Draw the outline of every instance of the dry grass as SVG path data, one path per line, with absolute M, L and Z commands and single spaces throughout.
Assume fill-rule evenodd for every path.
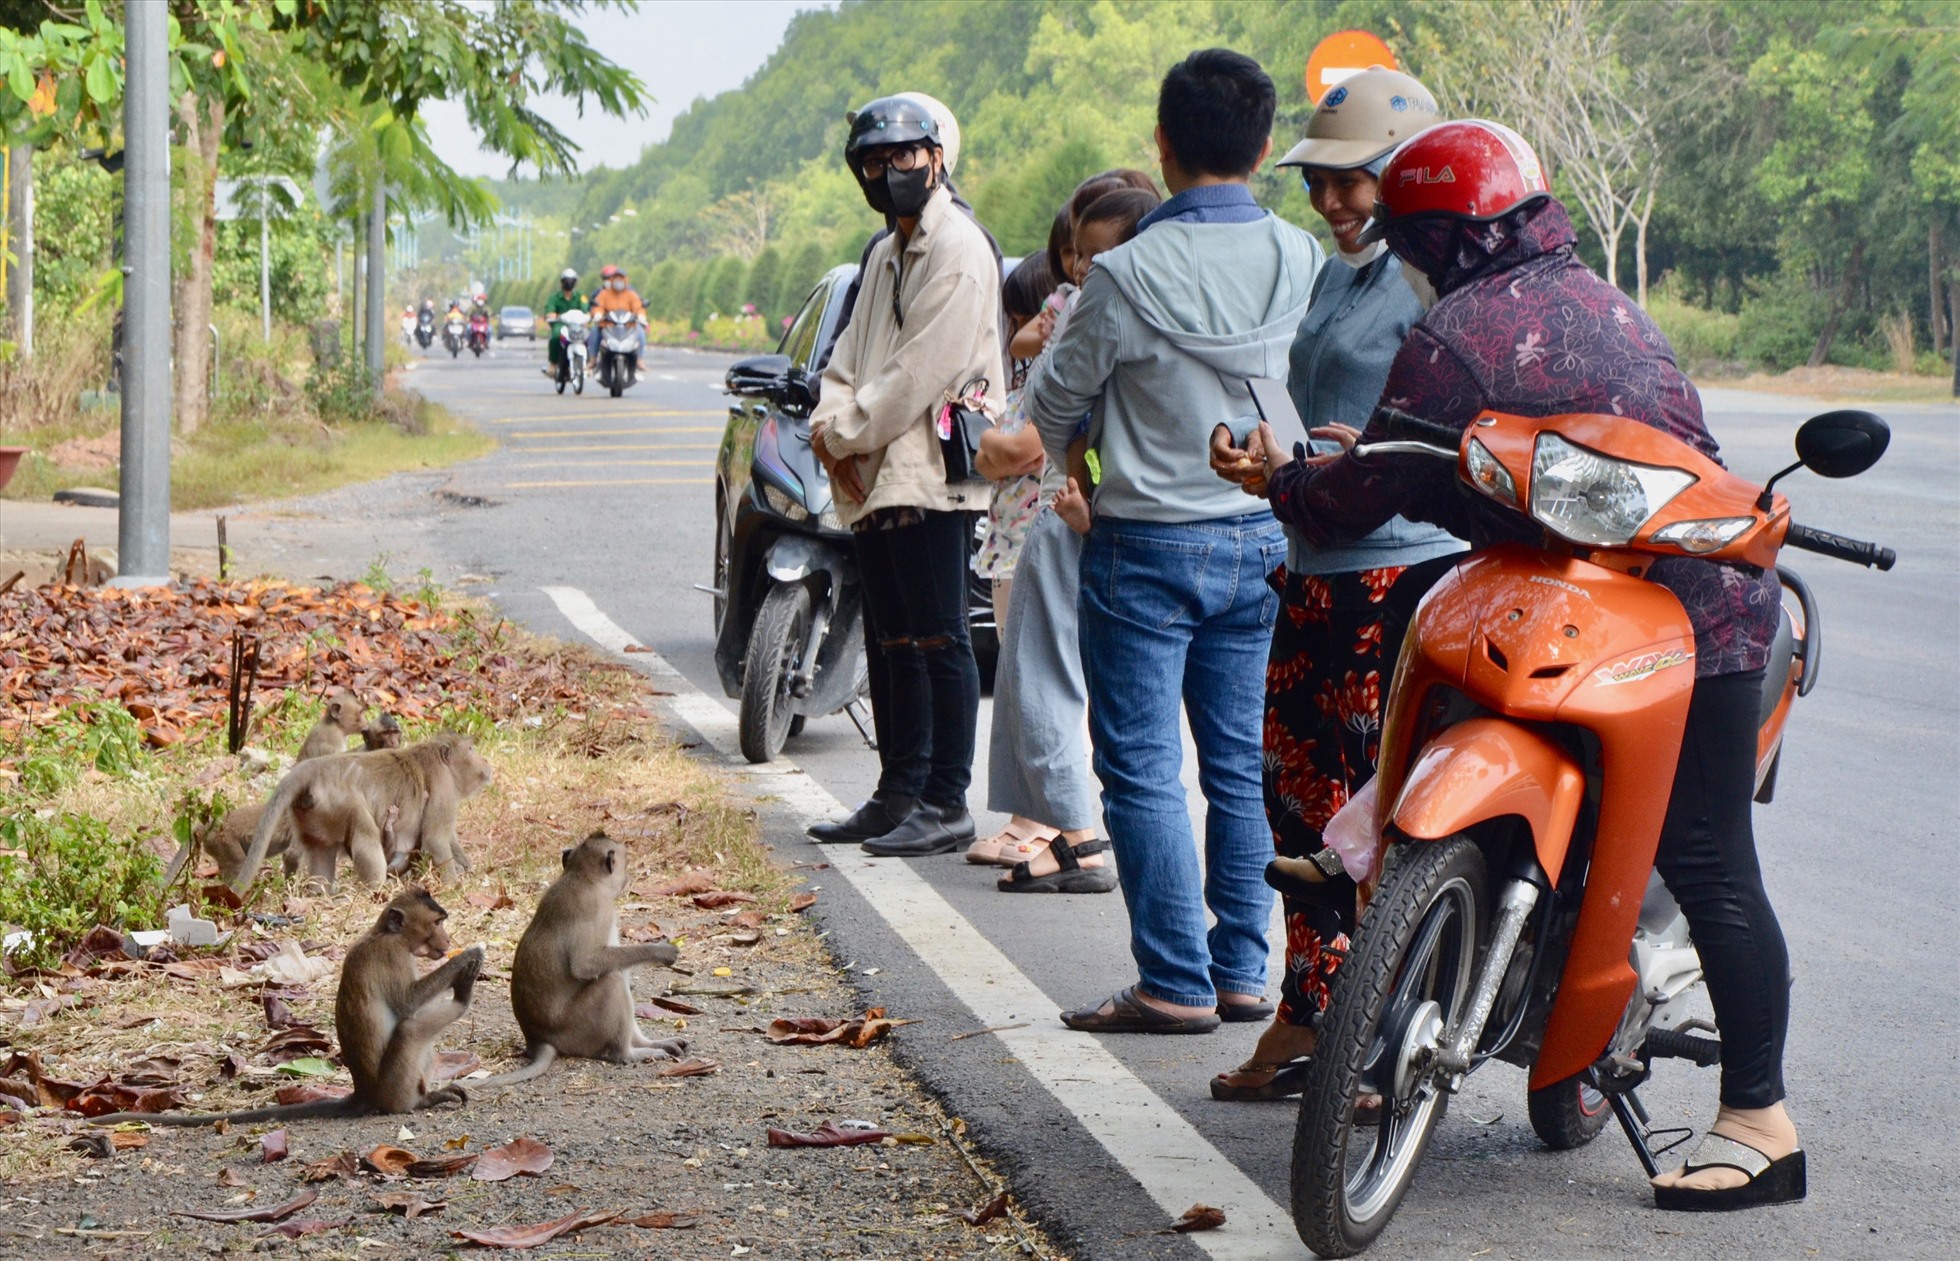
M 1940 403 L 1954 401 L 1951 377 L 1921 374 L 1888 373 L 1852 367 L 1830 366 L 1819 368 L 1798 368 L 1779 374 L 1759 373 L 1740 378 L 1699 380 L 1702 386 L 1733 390 L 1810 397 L 1823 401 Z

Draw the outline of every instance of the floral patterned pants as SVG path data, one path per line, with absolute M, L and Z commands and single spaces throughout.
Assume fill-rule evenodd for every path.
M 1333 815 L 1374 775 L 1379 750 L 1382 710 L 1401 643 L 1421 597 L 1458 559 L 1450 556 L 1408 566 L 1319 575 L 1296 575 L 1279 568 L 1269 580 L 1283 599 L 1269 656 L 1263 735 L 1263 788 L 1268 819 L 1279 856 L 1305 858 L 1323 849 L 1321 832 Z M 1356 912 L 1355 883 L 1343 875 L 1315 887 L 1312 897 L 1285 896 L 1286 957 L 1278 1019 L 1289 1024 L 1316 1027 L 1327 1003 L 1330 982 L 1346 957 Z

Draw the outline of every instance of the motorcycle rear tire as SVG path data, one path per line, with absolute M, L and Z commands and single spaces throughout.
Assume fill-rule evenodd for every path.
M 1578 1074 L 1547 1087 L 1528 1092 L 1528 1115 L 1533 1130 L 1549 1149 L 1556 1151 L 1573 1150 L 1590 1143 L 1602 1130 L 1612 1115 L 1609 1101 Z
M 1466 836 L 1403 844 L 1355 936 L 1348 958 L 1333 979 L 1318 1044 L 1305 1073 L 1291 1163 L 1291 1210 L 1301 1241 L 1322 1258 L 1346 1258 L 1368 1248 L 1386 1227 L 1419 1168 L 1428 1143 L 1447 1110 L 1449 1093 L 1419 1082 L 1402 1108 L 1395 1105 L 1392 1074 L 1401 1057 L 1387 1043 L 1404 1041 L 1407 1025 L 1428 999 L 1438 1004 L 1444 1042 L 1464 1016 L 1481 952 L 1485 867 L 1481 851 Z M 1385 1096 L 1379 1126 L 1357 1126 L 1354 1105 L 1360 1095 L 1378 1091 Z M 1358 1141 L 1367 1163 L 1351 1172 L 1349 1148 Z
M 585 379 L 585 373 L 582 366 L 582 360 L 581 365 L 574 370 L 573 379 L 573 391 L 575 395 L 582 395 Z
M 741 751 L 752 764 L 772 761 L 782 749 L 795 717 L 789 678 L 808 633 L 811 611 L 810 591 L 804 585 L 794 583 L 775 586 L 764 599 L 751 629 L 745 656 L 738 726 Z

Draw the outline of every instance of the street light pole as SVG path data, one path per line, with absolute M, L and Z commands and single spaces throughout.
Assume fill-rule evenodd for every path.
M 124 361 L 122 376 L 118 586 L 164 586 L 170 581 L 169 548 L 171 372 L 169 77 L 167 34 L 168 9 L 159 3 L 126 6 L 125 168 Z
M 269 240 L 267 221 L 267 204 L 268 186 L 265 178 L 261 177 L 258 184 L 260 221 L 262 329 L 262 340 L 269 345 L 271 332 L 270 295 Z

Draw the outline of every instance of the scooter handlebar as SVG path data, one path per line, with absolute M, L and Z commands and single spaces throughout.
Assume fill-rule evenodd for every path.
M 1786 534 L 1785 543 L 1789 546 L 1889 572 L 1896 562 L 1896 553 L 1889 548 L 1793 523 Z

